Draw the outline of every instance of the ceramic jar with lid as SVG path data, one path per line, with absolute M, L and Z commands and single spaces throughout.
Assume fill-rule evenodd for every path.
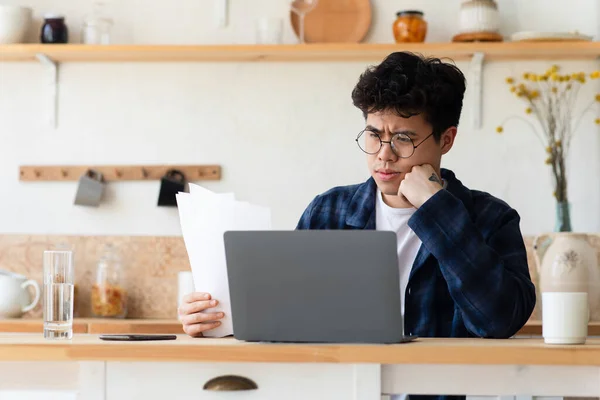
M 498 33 L 500 22 L 499 17 L 498 6 L 494 0 L 466 0 L 461 5 L 459 17 L 459 29 L 460 33 Z
M 44 22 L 41 29 L 41 33 L 40 37 L 41 43 L 48 44 L 64 44 L 68 43 L 68 28 L 65 23 L 65 19 L 64 16 L 56 14 L 47 14 L 44 18 Z
M 422 11 L 412 10 L 408 10 L 404 11 L 397 12 L 397 18 L 393 25 L 393 32 L 396 43 L 417 42 L 424 42 L 427 34 L 427 22 L 423 17 L 424 13 Z

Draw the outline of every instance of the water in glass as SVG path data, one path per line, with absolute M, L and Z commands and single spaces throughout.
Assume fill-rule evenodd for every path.
M 69 283 L 46 283 L 44 286 L 44 306 L 43 310 L 44 316 L 44 338 L 68 339 L 72 339 L 72 333 L 73 311 L 72 307 L 73 303 L 74 285 Z

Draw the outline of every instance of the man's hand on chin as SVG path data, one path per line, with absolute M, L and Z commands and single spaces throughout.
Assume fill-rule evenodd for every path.
M 426 165 L 414 166 L 410 172 L 406 174 L 399 187 L 398 195 L 407 199 L 415 208 L 419 208 L 428 200 L 439 191 L 443 189 L 442 181 L 431 165 L 425 164 Z

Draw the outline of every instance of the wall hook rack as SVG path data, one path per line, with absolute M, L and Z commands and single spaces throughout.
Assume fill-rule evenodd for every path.
M 92 169 L 102 174 L 105 181 L 130 181 L 159 180 L 163 178 L 169 170 L 174 169 L 180 171 L 184 174 L 187 181 L 210 180 L 221 180 L 221 166 L 217 165 L 154 165 L 132 166 L 99 166 L 73 165 L 71 166 L 21 166 L 19 172 L 19 177 L 20 181 L 78 181 L 88 170 Z

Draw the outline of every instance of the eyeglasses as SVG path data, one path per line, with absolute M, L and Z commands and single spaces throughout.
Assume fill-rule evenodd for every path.
M 434 131 L 419 143 L 420 144 L 415 145 L 411 137 L 404 133 L 400 133 L 393 135 L 390 141 L 383 141 L 378 134 L 370 130 L 366 129 L 359 133 L 355 140 L 362 151 L 371 155 L 377 154 L 381 149 L 384 143 L 388 143 L 395 155 L 401 158 L 410 158 L 414 153 L 416 148 L 422 144 L 426 140 L 434 134 Z

